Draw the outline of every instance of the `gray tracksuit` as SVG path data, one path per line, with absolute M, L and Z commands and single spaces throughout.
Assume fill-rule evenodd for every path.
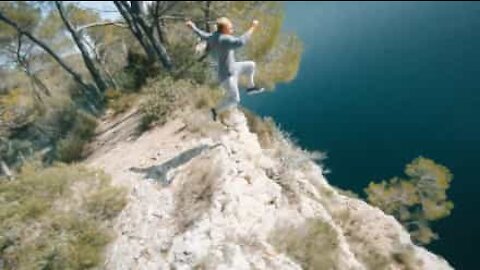
M 250 38 L 250 33 L 248 32 L 238 37 L 230 35 L 222 34 L 220 32 L 208 33 L 199 29 L 195 26 L 193 26 L 193 30 L 202 40 L 206 40 L 210 55 L 217 61 L 218 67 L 218 77 L 221 84 L 226 90 L 226 95 L 224 99 L 216 109 L 219 113 L 237 105 L 240 100 L 238 85 L 238 79 L 240 75 L 244 75 L 248 76 L 248 87 L 254 87 L 255 62 L 251 61 L 236 62 L 234 50 L 241 47 L 247 43 Z

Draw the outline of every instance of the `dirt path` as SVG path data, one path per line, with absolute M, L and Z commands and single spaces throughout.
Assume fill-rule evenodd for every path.
M 94 156 L 102 155 L 112 149 L 117 144 L 124 141 L 134 140 L 138 135 L 141 122 L 141 113 L 137 108 L 133 108 L 126 113 L 115 116 L 114 118 L 106 117 L 100 121 L 95 132 L 95 139 L 86 147 L 85 154 L 90 159 Z

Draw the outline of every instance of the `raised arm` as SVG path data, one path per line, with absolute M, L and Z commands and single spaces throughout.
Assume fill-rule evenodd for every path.
M 186 23 L 186 25 L 190 28 L 203 40 L 204 40 L 208 39 L 211 35 L 212 34 L 205 31 L 201 30 L 198 28 L 196 26 L 192 21 L 188 20 Z
M 253 32 L 254 32 L 258 25 L 258 21 L 254 20 L 251 25 L 249 29 L 242 35 L 238 37 L 232 36 L 225 36 L 223 39 L 224 44 L 233 49 L 235 49 L 244 46 L 250 39 Z

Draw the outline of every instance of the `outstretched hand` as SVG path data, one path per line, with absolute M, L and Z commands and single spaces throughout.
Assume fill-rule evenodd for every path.
M 257 20 L 253 20 L 251 23 L 251 25 L 247 32 L 251 34 L 255 31 L 259 24 L 259 21 Z
M 251 28 L 257 28 L 258 24 L 259 26 L 259 21 L 257 20 L 253 20 L 251 24 Z
M 192 28 L 193 28 L 195 24 L 190 20 L 187 20 L 185 24 L 186 24 L 187 27 Z

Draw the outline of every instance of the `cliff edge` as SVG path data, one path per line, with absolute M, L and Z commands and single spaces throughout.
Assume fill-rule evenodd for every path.
M 394 218 L 360 200 L 342 195 L 325 180 L 321 167 L 279 134 L 274 148 L 262 148 L 256 134 L 250 132 L 245 115 L 238 110 L 229 116 L 226 125 L 211 122 L 207 112 L 199 112 L 188 117 L 170 121 L 165 125 L 146 132 L 137 138 L 125 138 L 107 146 L 98 145 L 97 151 L 86 162 L 89 166 L 102 169 L 111 175 L 114 184 L 127 187 L 129 191 L 129 203 L 115 221 L 114 230 L 117 235 L 106 251 L 105 269 L 398 269 L 452 269 L 445 260 L 412 243 L 408 234 Z

